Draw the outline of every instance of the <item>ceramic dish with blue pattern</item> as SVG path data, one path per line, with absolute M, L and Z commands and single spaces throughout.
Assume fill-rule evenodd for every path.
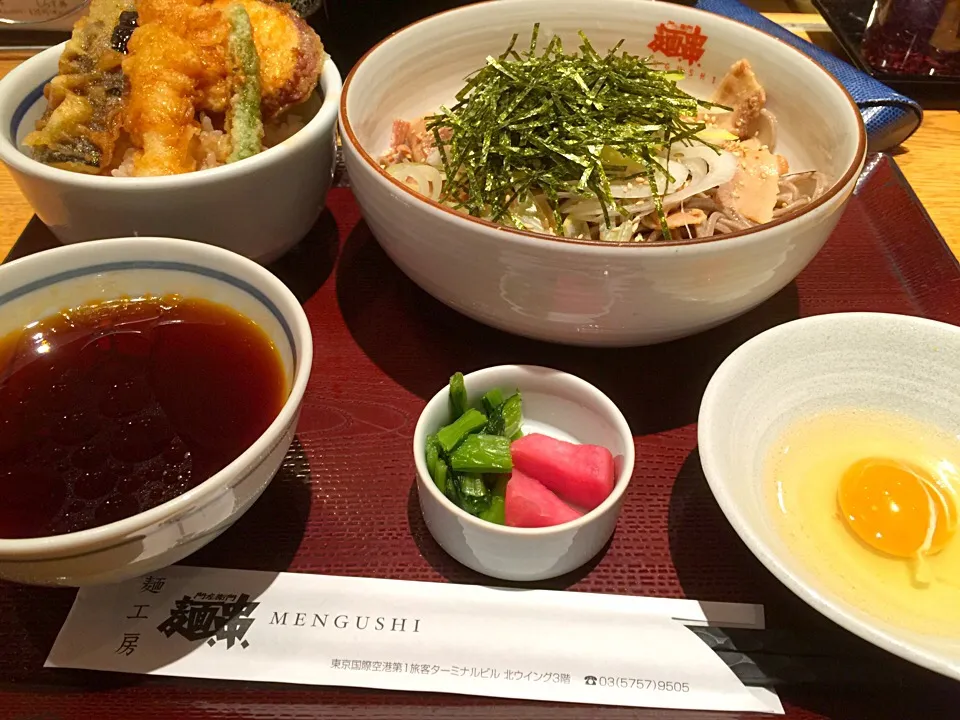
M 32 584 L 81 586 L 121 581 L 165 567 L 200 549 L 234 523 L 259 497 L 278 470 L 292 442 L 312 364 L 312 334 L 300 302 L 280 280 L 254 262 L 222 249 L 190 241 L 156 238 L 120 238 L 60 247 L 0 266 L 0 400 L 8 409 L 0 452 L 0 481 L 6 507 L 18 507 L 23 515 L 41 510 L 49 532 L 0 532 L 0 578 Z M 268 364 L 251 362 L 251 355 L 222 333 L 232 323 L 266 348 Z M 121 320 L 98 322 L 90 333 L 82 323 L 87 308 L 133 307 Z M 190 303 L 219 311 L 213 321 L 200 325 L 177 311 Z M 271 382 L 272 402 L 267 415 L 262 412 L 255 388 Z M 201 464 L 202 453 L 220 452 L 219 465 Z M 0 526 L 16 528 L 18 518 L 0 512 Z M 242 418 L 260 413 L 253 430 L 240 428 Z M 64 373 L 56 358 L 66 356 L 77 359 Z M 197 334 L 189 346 L 183 343 L 191 321 Z M 34 415 L 19 416 L 30 403 L 40 407 Z M 232 435 L 233 449 L 224 454 L 223 443 Z M 35 460 L 24 464 L 23 457 L 40 450 Z M 209 405 L 223 401 L 221 410 L 210 413 Z M 51 331 L 51 316 L 60 322 Z M 203 425 L 195 419 L 206 412 Z
M 241 161 L 195 172 L 153 177 L 117 177 L 73 172 L 37 161 L 25 142 L 48 107 L 43 90 L 56 74 L 65 43 L 29 58 L 0 80 L 0 158 L 37 215 L 63 244 L 106 238 L 137 236 L 180 237 L 220 246 L 265 264 L 274 261 L 298 243 L 309 231 L 323 210 L 336 165 L 336 128 L 341 79 L 333 60 L 325 58 L 318 88 L 296 111 L 304 123 L 301 129 L 274 146 Z

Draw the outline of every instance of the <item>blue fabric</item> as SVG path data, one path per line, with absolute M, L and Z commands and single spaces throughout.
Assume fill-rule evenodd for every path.
M 922 109 L 918 103 L 900 94 L 849 64 L 813 44 L 798 37 L 788 30 L 769 20 L 736 0 L 698 0 L 696 7 L 744 23 L 776 37 L 805 53 L 820 64 L 843 84 L 854 99 L 861 111 L 868 136 L 870 151 L 878 152 L 894 148 L 908 138 L 919 126 L 922 120 Z

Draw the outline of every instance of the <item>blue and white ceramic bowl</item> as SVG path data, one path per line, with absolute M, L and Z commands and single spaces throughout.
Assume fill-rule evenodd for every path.
M 307 318 L 297 298 L 279 279 L 255 263 L 227 250 L 189 241 L 158 238 L 125 238 L 90 242 L 50 250 L 0 266 L 0 337 L 65 308 L 126 296 L 179 294 L 227 305 L 253 320 L 266 332 L 278 350 L 287 376 L 288 397 L 277 418 L 245 452 L 215 475 L 189 491 L 161 505 L 121 521 L 78 532 L 37 539 L 0 539 L 0 578 L 31 584 L 79 586 L 117 582 L 151 572 L 180 560 L 215 539 L 251 506 L 276 474 L 293 438 L 312 364 L 312 337 Z
M 322 210 L 333 179 L 336 156 L 336 125 L 341 79 L 334 62 L 325 59 L 318 92 L 295 112 L 306 124 L 289 139 L 253 157 L 240 162 L 191 173 L 161 177 L 124 177 L 92 176 L 50 167 L 32 159 L 21 143 L 47 107 L 42 88 L 56 75 L 62 44 L 31 57 L 0 80 L 0 158 L 37 214 L 63 244 L 113 237 L 148 236 L 180 237 L 217 245 L 264 263 L 274 260 L 300 241 L 312 227 Z

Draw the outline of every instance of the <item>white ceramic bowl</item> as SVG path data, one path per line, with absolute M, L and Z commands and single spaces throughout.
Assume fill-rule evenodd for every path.
M 369 226 L 389 257 L 419 286 L 449 306 L 484 323 L 525 336 L 570 344 L 620 346 L 652 343 L 689 335 L 719 324 L 758 305 L 789 283 L 815 256 L 837 223 L 865 159 L 866 138 L 859 110 L 843 87 L 816 63 L 783 42 L 729 19 L 671 3 L 625 0 L 586 3 L 581 0 L 499 0 L 465 6 L 419 22 L 386 39 L 359 61 L 345 82 L 340 111 L 345 161 L 352 187 Z M 577 31 L 582 29 L 601 52 L 626 37 L 625 49 L 646 56 L 659 24 L 672 22 L 698 27 L 706 39 L 702 58 L 695 65 L 681 64 L 690 77 L 680 85 L 695 95 L 708 96 L 732 63 L 744 57 L 752 62 L 780 124 L 779 151 L 787 156 L 794 170 L 820 169 L 836 181 L 807 211 L 724 239 L 624 246 L 549 238 L 492 225 L 425 200 L 381 170 L 375 159 L 388 149 L 393 119 L 414 119 L 451 102 L 467 75 L 504 50 L 514 32 L 527 39 L 535 22 L 542 22 L 541 39 L 559 33 L 566 47 L 578 47 Z M 679 60 L 656 55 L 676 67 Z
M 554 527 L 530 529 L 501 526 L 478 519 L 453 504 L 437 487 L 426 467 L 425 442 L 427 437 L 449 422 L 449 389 L 445 387 L 428 402 L 417 423 L 413 442 L 420 507 L 430 533 L 447 553 L 467 567 L 496 578 L 517 581 L 535 581 L 559 576 L 582 566 L 599 553 L 614 531 L 624 496 L 633 473 L 635 458 L 633 437 L 626 420 L 613 402 L 595 387 L 578 377 L 555 370 L 534 366 L 506 365 L 483 369 L 466 375 L 465 382 L 470 403 L 475 406 L 487 391 L 497 387 L 507 394 L 519 389 L 522 395 L 523 429 L 525 433 L 539 432 L 566 441 L 600 445 L 609 449 L 615 458 L 616 480 L 612 493 L 600 506 L 575 521 Z
M 960 679 L 960 644 L 957 640 L 909 631 L 845 601 L 823 581 L 824 574 L 788 546 L 776 524 L 763 491 L 763 466 L 772 444 L 790 423 L 808 415 L 833 409 L 861 407 L 902 413 L 956 433 L 960 424 L 960 328 L 914 317 L 866 313 L 822 315 L 783 324 L 750 340 L 728 357 L 711 380 L 704 395 L 699 418 L 699 453 L 705 475 L 718 502 L 733 527 L 759 560 L 799 597 L 843 627 L 889 651 L 925 667 Z
M 278 416 L 260 438 L 227 467 L 193 489 L 161 505 L 121 521 L 78 532 L 37 539 L 0 539 L 0 578 L 34 584 L 80 586 L 116 582 L 148 573 L 180 560 L 216 538 L 249 508 L 272 480 L 293 438 L 312 363 L 312 340 L 308 321 L 299 302 L 280 280 L 259 265 L 236 254 L 212 246 L 182 240 L 139 238 L 106 240 L 61 247 L 0 266 L 0 337 L 61 309 L 127 295 L 176 293 L 228 305 L 254 321 L 268 334 L 279 352 L 287 375 L 288 397 Z
M 55 75 L 63 45 L 48 49 L 23 62 L 0 81 L 0 158 L 37 214 L 63 244 L 113 237 L 146 236 L 179 237 L 217 245 L 264 263 L 272 261 L 299 242 L 312 227 L 323 208 L 335 167 L 336 114 L 342 84 L 335 64 L 327 57 L 320 81 L 322 96 L 316 94 L 295 112 L 310 121 L 293 136 L 273 148 L 246 160 L 213 169 L 166 177 L 122 178 L 84 175 L 46 166 L 33 160 L 21 143 L 47 107 L 42 88 Z

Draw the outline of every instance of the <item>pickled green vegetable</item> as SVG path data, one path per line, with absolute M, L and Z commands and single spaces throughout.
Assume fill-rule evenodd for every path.
M 498 524 L 504 524 L 505 493 L 513 465 L 510 449 L 511 440 L 521 435 L 522 413 L 522 401 L 519 391 L 506 398 L 500 388 L 489 389 L 478 403 L 483 411 L 468 406 L 468 397 L 463 374 L 457 373 L 451 377 L 449 385 L 449 399 L 452 416 L 452 421 L 425 440 L 425 460 L 428 471 L 439 490 L 452 502 L 465 511 L 481 519 Z
M 487 417 L 477 410 L 470 408 L 456 420 L 438 431 L 436 437 L 444 453 L 450 453 L 465 440 L 468 435 L 482 430 L 487 425 Z
M 502 406 L 497 406 L 488 415 L 488 420 L 483 432 L 490 435 L 504 435 L 504 422 L 501 410 Z
M 484 432 L 493 435 L 502 435 L 511 439 L 517 433 L 522 422 L 521 400 L 518 392 L 503 402 L 501 391 L 497 390 L 490 400 L 490 407 L 487 411 L 488 421 Z M 487 409 L 488 397 L 495 391 L 490 391 L 484 398 L 483 404 Z M 501 401 L 494 405 L 492 400 L 498 399 Z
M 461 508 L 473 515 L 478 516 L 490 509 L 491 501 L 491 492 L 480 474 L 468 473 L 459 476 L 459 485 Z
M 453 483 L 448 483 L 449 470 L 445 460 L 438 460 L 433 478 L 439 490 L 456 503 L 457 500 L 455 488 L 452 487 Z
M 495 388 L 486 393 L 482 399 L 483 410 L 488 417 L 489 418 L 499 409 L 503 402 L 503 394 L 499 389 Z
M 449 457 L 451 467 L 455 472 L 484 473 L 505 473 L 511 471 L 513 466 L 510 450 L 510 438 L 496 435 L 476 434 L 466 436 Z
M 502 525 L 505 524 L 505 498 L 507 483 L 509 480 L 509 475 L 498 475 L 491 491 L 490 504 L 488 508 L 479 514 L 480 518 L 489 522 Z
M 449 385 L 450 399 L 452 411 L 452 419 L 455 420 L 461 417 L 468 409 L 468 398 L 463 374 L 458 372 L 451 377 Z
M 435 435 L 432 435 L 427 438 L 426 445 L 425 458 L 430 476 L 436 480 L 436 472 L 437 464 L 440 458 L 440 446 Z
M 517 392 L 506 400 L 501 407 L 500 412 L 503 419 L 503 427 L 502 434 L 512 440 L 520 431 L 522 423 L 522 402 L 520 393 Z

